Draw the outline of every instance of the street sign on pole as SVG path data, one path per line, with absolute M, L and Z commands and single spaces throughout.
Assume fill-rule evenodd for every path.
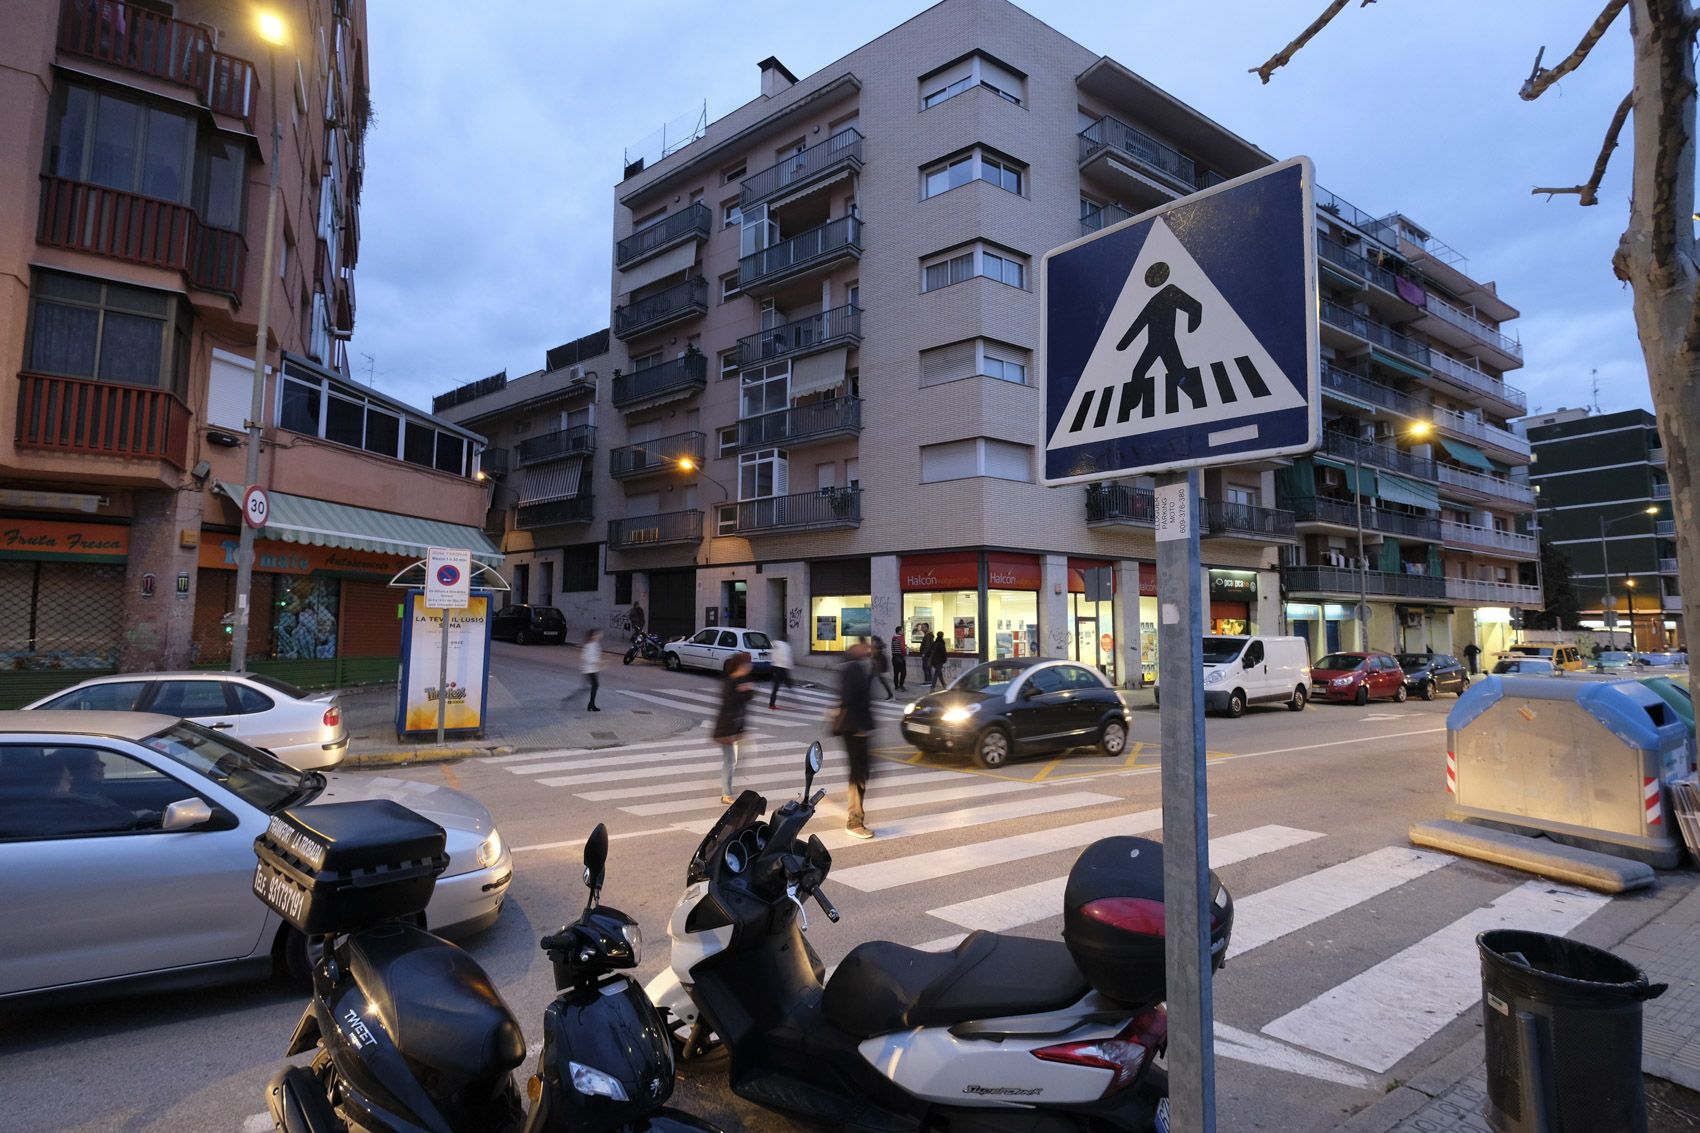
M 249 485 L 245 490 L 242 503 L 243 518 L 248 527 L 258 530 L 264 527 L 269 516 L 269 496 L 259 485 Z
M 1158 584 L 1158 626 L 1170 1128 L 1215 1133 L 1207 806 L 1201 668 L 1203 612 L 1199 537 L 1202 467 L 1307 453 L 1320 439 L 1319 360 L 1312 165 L 1301 156 L 1199 193 L 1047 253 L 1041 264 L 1040 380 L 1045 417 L 1040 479 L 1050 487 L 1155 473 L 1155 531 Z
M 470 603 L 471 549 L 430 547 L 426 559 L 425 602 L 427 607 L 441 610 L 443 622 L 439 663 L 437 743 L 445 740 L 447 700 L 446 696 L 449 641 L 449 619 L 452 611 L 464 610 Z

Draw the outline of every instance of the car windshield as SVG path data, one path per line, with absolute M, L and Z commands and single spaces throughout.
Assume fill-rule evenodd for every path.
M 1313 668 L 1328 671 L 1354 671 L 1363 664 L 1364 658 L 1348 654 L 1331 654 L 1323 657 L 1316 662 Z
M 965 673 L 952 684 L 951 689 L 962 691 L 995 694 L 1005 692 L 1011 681 L 1017 678 L 1028 666 L 1004 662 L 992 662 L 975 667 Z
M 307 693 L 302 689 L 288 682 L 269 676 L 249 673 L 248 676 L 250 680 L 290 698 L 299 700 L 307 698 Z
M 759 650 L 766 650 L 771 648 L 771 641 L 767 634 L 757 631 L 750 631 L 745 633 L 745 643 L 748 648 Z
M 1398 654 L 1396 658 L 1401 668 L 1407 671 L 1412 669 L 1425 667 L 1436 662 L 1437 658 L 1433 655 L 1423 654 Z
M 323 777 L 315 773 L 298 771 L 275 758 L 205 727 L 188 721 L 181 721 L 141 741 L 144 746 L 173 760 L 189 770 L 207 778 L 259 809 L 273 812 L 315 793 L 323 786 Z
M 1245 645 L 1245 639 L 1227 637 L 1204 637 L 1202 647 L 1202 663 L 1209 665 L 1227 664 L 1239 656 Z

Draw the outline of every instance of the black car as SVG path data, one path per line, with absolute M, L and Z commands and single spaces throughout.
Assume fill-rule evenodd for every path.
M 1120 696 L 1097 672 L 1076 662 L 1039 658 L 995 660 L 970 669 L 945 690 L 922 697 L 906 707 L 900 728 L 905 740 L 926 752 L 972 752 L 979 764 L 990 769 L 1005 764 L 1011 756 L 1061 751 L 1093 744 L 1112 757 L 1123 753 L 1127 745 L 1127 714 Z
M 1432 700 L 1441 692 L 1452 692 L 1461 696 L 1471 682 L 1467 669 L 1455 656 L 1442 654 L 1408 653 L 1395 656 L 1404 673 L 1406 687 L 1410 693 L 1420 696 L 1425 700 Z
M 492 638 L 510 640 L 520 644 L 527 644 L 535 641 L 564 644 L 566 637 L 566 621 L 561 611 L 555 607 L 528 605 L 507 605 L 492 615 L 491 632 Z

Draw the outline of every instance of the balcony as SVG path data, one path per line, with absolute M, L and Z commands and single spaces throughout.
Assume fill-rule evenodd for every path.
M 1268 541 L 1292 541 L 1295 537 L 1293 512 L 1240 503 L 1207 499 L 1201 499 L 1201 534 L 1205 536 L 1217 536 Z
M 1152 527 L 1155 521 L 1154 492 L 1150 489 L 1136 487 L 1120 483 L 1096 483 L 1086 487 L 1086 518 L 1088 525 L 1119 524 Z
M 1680 594 L 1665 593 L 1661 597 L 1663 610 L 1670 612 L 1680 613 L 1683 608 Z
M 81 379 L 21 373 L 16 434 L 16 446 L 132 460 L 163 460 L 179 469 L 186 468 L 191 415 L 189 409 L 173 394 L 165 390 Z
M 1488 397 L 1505 408 L 1505 417 L 1523 416 L 1527 411 L 1527 400 L 1523 391 L 1483 372 L 1472 365 L 1431 350 L 1427 363 L 1435 374 L 1476 394 Z
M 1660 558 L 1658 561 L 1658 567 L 1659 573 L 1672 575 L 1679 574 L 1679 563 L 1677 558 Z
M 1397 353 L 1423 366 L 1429 363 L 1430 350 L 1426 344 L 1395 331 L 1381 323 L 1333 302 L 1323 299 L 1320 303 L 1321 321 L 1327 325 L 1339 328 L 1371 344 Z
M 696 276 L 615 309 L 614 335 L 624 341 L 686 319 L 703 317 L 707 311 L 707 281 Z
M 1384 409 L 1414 419 L 1426 419 L 1430 409 L 1429 405 L 1397 390 L 1362 376 L 1323 362 L 1321 369 L 1321 385 L 1324 393 L 1370 409 Z
M 57 45 L 60 52 L 98 62 L 193 90 L 202 105 L 216 113 L 240 118 L 251 131 L 257 88 L 255 67 L 249 61 L 213 50 L 211 32 L 205 27 L 175 19 L 141 7 L 112 0 L 62 0 Z
M 858 435 L 862 429 L 862 398 L 846 397 L 827 400 L 742 419 L 738 423 L 738 447 L 740 451 L 773 447 L 797 448 L 842 437 Z
M 489 476 L 497 476 L 506 475 L 511 469 L 510 452 L 507 448 L 497 447 L 487 447 L 481 451 L 478 458 L 479 470 Z
M 1393 224 L 1386 218 L 1375 218 L 1350 203 L 1317 185 L 1315 189 L 1315 202 L 1318 210 L 1356 228 L 1368 236 L 1381 242 L 1391 250 L 1397 250 L 1399 246 L 1398 233 Z
M 1652 486 L 1651 498 L 1657 500 L 1667 500 L 1671 498 L 1671 488 L 1668 482 L 1657 483 Z
M 1128 219 L 1136 214 L 1115 204 L 1105 204 L 1094 209 L 1081 218 L 1081 234 L 1085 236 Z
M 1403 451 L 1393 446 L 1364 441 L 1336 431 L 1323 430 L 1320 451 L 1328 455 L 1347 460 L 1355 459 L 1364 466 L 1383 468 L 1427 481 L 1435 480 L 1435 462 Z
M 528 529 L 591 522 L 594 510 L 593 497 L 585 495 L 562 500 L 518 506 L 516 510 L 515 528 Z
M 1192 158 L 1111 116 L 1105 116 L 1078 134 L 1079 164 L 1083 175 L 1102 176 L 1129 158 L 1137 168 L 1128 171 L 1134 176 L 1122 175 L 1111 179 L 1123 188 L 1135 192 L 1142 204 L 1155 205 L 1195 191 L 1198 186 L 1198 169 Z
M 786 190 L 798 190 L 833 179 L 835 174 L 860 170 L 862 166 L 863 135 L 853 127 L 838 132 L 826 140 L 790 156 L 742 181 L 740 207 L 745 210 Z
M 1503 366 L 1521 366 L 1524 354 L 1520 343 L 1429 292 L 1421 319 L 1425 332 L 1454 346 L 1462 347 L 1483 346 L 1494 354 L 1498 363 Z
M 799 357 L 840 346 L 860 344 L 861 338 L 861 308 L 846 305 L 796 321 L 786 323 L 740 339 L 737 348 L 737 363 L 740 369 L 787 357 Z
M 736 532 L 745 535 L 795 530 L 858 527 L 861 522 L 861 490 L 850 488 L 824 488 L 814 492 L 736 502 Z
M 593 453 L 595 445 L 595 426 L 580 425 L 521 441 L 516 449 L 517 467 L 524 467 L 573 455 Z
M 37 239 L 39 243 L 150 266 L 178 270 L 193 287 L 224 294 L 240 301 L 247 249 L 241 233 L 205 225 L 189 206 L 100 186 L 44 175 Z
M 1446 546 L 1486 550 L 1490 552 L 1502 553 L 1522 559 L 1532 560 L 1538 556 L 1537 542 L 1533 536 L 1478 526 L 1459 523 L 1449 520 L 1442 522 L 1442 536 Z
M 654 400 L 663 400 L 695 394 L 706 386 L 706 356 L 699 353 L 688 354 L 627 374 L 617 373 L 613 382 L 612 401 L 617 408 L 624 409 Z
M 1667 464 L 1665 450 L 1661 447 L 1648 449 L 1647 459 L 1648 463 L 1657 466 L 1663 467 Z
M 1654 534 L 1658 536 L 1667 537 L 1674 537 L 1675 533 L 1675 520 L 1663 519 L 1654 521 Z
M 1361 572 L 1353 568 L 1317 566 L 1283 566 L 1280 571 L 1283 587 L 1290 594 L 1308 594 L 1357 596 L 1361 578 L 1364 593 L 1369 596 L 1427 599 L 1443 599 L 1447 597 L 1449 580 L 1434 576 L 1370 570 Z
M 610 549 L 630 550 L 667 545 L 701 542 L 703 535 L 703 513 L 699 510 L 687 510 L 625 519 L 612 519 L 608 521 L 607 543 Z
M 1541 587 L 1503 582 L 1447 577 L 1445 581 L 1445 597 L 1453 601 L 1499 606 L 1511 606 L 1539 608 L 1544 605 Z
M 631 479 L 654 474 L 675 472 L 680 459 L 688 458 L 699 465 L 704 458 L 705 435 L 700 432 L 688 432 L 612 449 L 610 456 L 610 473 L 614 479 Z
M 623 270 L 671 248 L 688 242 L 706 240 L 712 232 L 712 211 L 699 200 L 681 212 L 670 214 L 636 231 L 616 243 L 615 267 Z
M 1442 485 L 1457 489 L 1461 493 L 1519 504 L 1533 508 L 1535 494 L 1530 485 L 1505 478 L 1471 471 L 1447 464 L 1436 464 L 1434 478 Z
M 1344 274 L 1355 285 L 1361 287 L 1366 286 L 1369 278 L 1369 263 L 1364 257 L 1332 240 L 1318 237 L 1316 245 L 1320 266 L 1330 267 Z
M 1513 431 L 1489 424 L 1481 419 L 1438 406 L 1429 406 L 1433 423 L 1442 430 L 1478 441 L 1526 461 L 1530 455 L 1531 449 L 1528 440 Z
M 1440 542 L 1441 528 L 1438 517 L 1393 511 L 1366 499 L 1362 508 L 1362 523 L 1366 531 L 1431 542 Z M 1290 502 L 1295 520 L 1300 523 L 1321 523 L 1355 530 L 1360 519 L 1356 502 L 1322 497 L 1301 497 Z
M 742 258 L 739 265 L 739 285 L 741 290 L 753 293 L 764 291 L 778 282 L 828 267 L 844 259 L 859 259 L 861 254 L 861 220 L 854 216 L 844 216 Z

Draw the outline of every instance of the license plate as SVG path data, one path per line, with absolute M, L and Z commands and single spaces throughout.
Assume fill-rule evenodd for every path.
M 1159 1133 L 1170 1133 L 1169 1104 L 1169 1099 L 1165 1097 L 1158 1102 L 1155 1115 L 1155 1125 Z
M 907 729 L 916 733 L 925 734 L 930 734 L 932 729 L 929 725 L 914 723 L 906 725 Z

